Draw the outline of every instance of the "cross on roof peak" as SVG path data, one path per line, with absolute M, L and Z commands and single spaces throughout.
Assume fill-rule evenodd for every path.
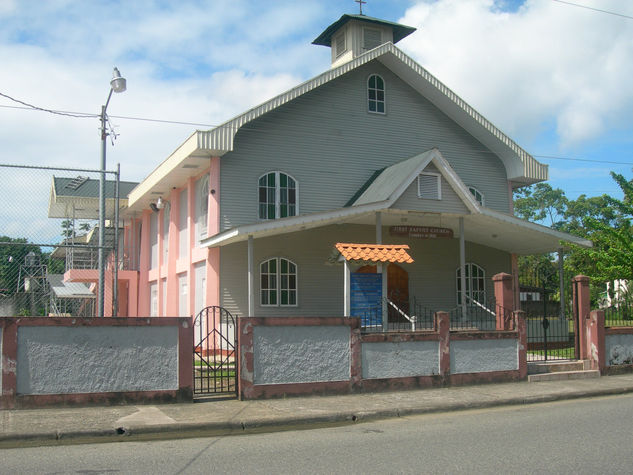
M 367 3 L 366 1 L 362 0 L 354 0 L 355 2 L 359 4 L 360 15 L 363 15 L 362 6 Z

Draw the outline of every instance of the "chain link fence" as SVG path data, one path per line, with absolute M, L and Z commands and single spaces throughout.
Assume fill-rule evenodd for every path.
M 99 255 L 99 182 L 102 171 L 94 170 L 0 164 L 0 316 L 96 316 L 98 307 Z M 105 171 L 105 222 L 103 242 L 105 269 L 115 270 L 119 252 L 114 252 L 120 240 L 115 230 L 115 211 L 119 205 L 119 172 Z M 113 315 L 116 298 L 114 282 L 116 272 L 104 272 L 104 315 Z

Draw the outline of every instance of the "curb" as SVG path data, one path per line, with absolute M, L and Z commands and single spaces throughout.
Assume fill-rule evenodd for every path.
M 201 437 L 228 436 L 330 427 L 417 415 L 523 405 L 633 393 L 633 386 L 590 390 L 579 390 L 571 392 L 531 396 L 519 396 L 483 401 L 459 403 L 437 404 L 430 406 L 416 406 L 368 411 L 330 413 L 318 415 L 257 419 L 238 422 L 234 421 L 149 425 L 134 427 L 121 427 L 112 429 L 65 431 L 58 430 L 54 432 L 0 434 L 0 449 L 21 447 L 135 441 Z

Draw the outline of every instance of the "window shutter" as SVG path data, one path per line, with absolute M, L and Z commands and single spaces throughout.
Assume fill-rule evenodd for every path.
M 346 51 L 346 48 L 345 33 L 341 34 L 335 38 L 335 45 L 336 57 L 338 57 Z
M 366 50 L 370 50 L 380 46 L 381 42 L 381 31 L 377 29 L 365 28 L 363 32 L 363 48 Z
M 418 197 L 424 199 L 441 200 L 440 176 L 435 174 L 427 174 L 423 173 L 418 176 Z

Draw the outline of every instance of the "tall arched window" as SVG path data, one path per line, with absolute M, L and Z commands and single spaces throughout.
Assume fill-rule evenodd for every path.
M 368 112 L 385 114 L 385 83 L 381 76 L 373 74 L 369 77 L 367 85 L 368 95 Z
M 260 264 L 260 304 L 263 306 L 297 306 L 297 268 L 296 264 L 289 260 L 284 258 L 272 258 L 265 261 Z
M 206 237 L 208 222 L 208 211 L 209 189 L 209 177 L 207 173 L 196 182 L 195 191 L 195 219 L 196 235 L 198 239 Z
M 471 305 L 476 303 L 485 304 L 486 300 L 485 281 L 485 272 L 483 268 L 473 263 L 465 263 L 466 300 L 466 304 Z M 461 284 L 461 269 L 458 267 L 456 271 L 457 305 L 461 304 L 462 291 Z
M 259 178 L 259 219 L 274 219 L 298 215 L 297 184 L 296 179 L 285 173 L 276 171 L 267 173 Z

